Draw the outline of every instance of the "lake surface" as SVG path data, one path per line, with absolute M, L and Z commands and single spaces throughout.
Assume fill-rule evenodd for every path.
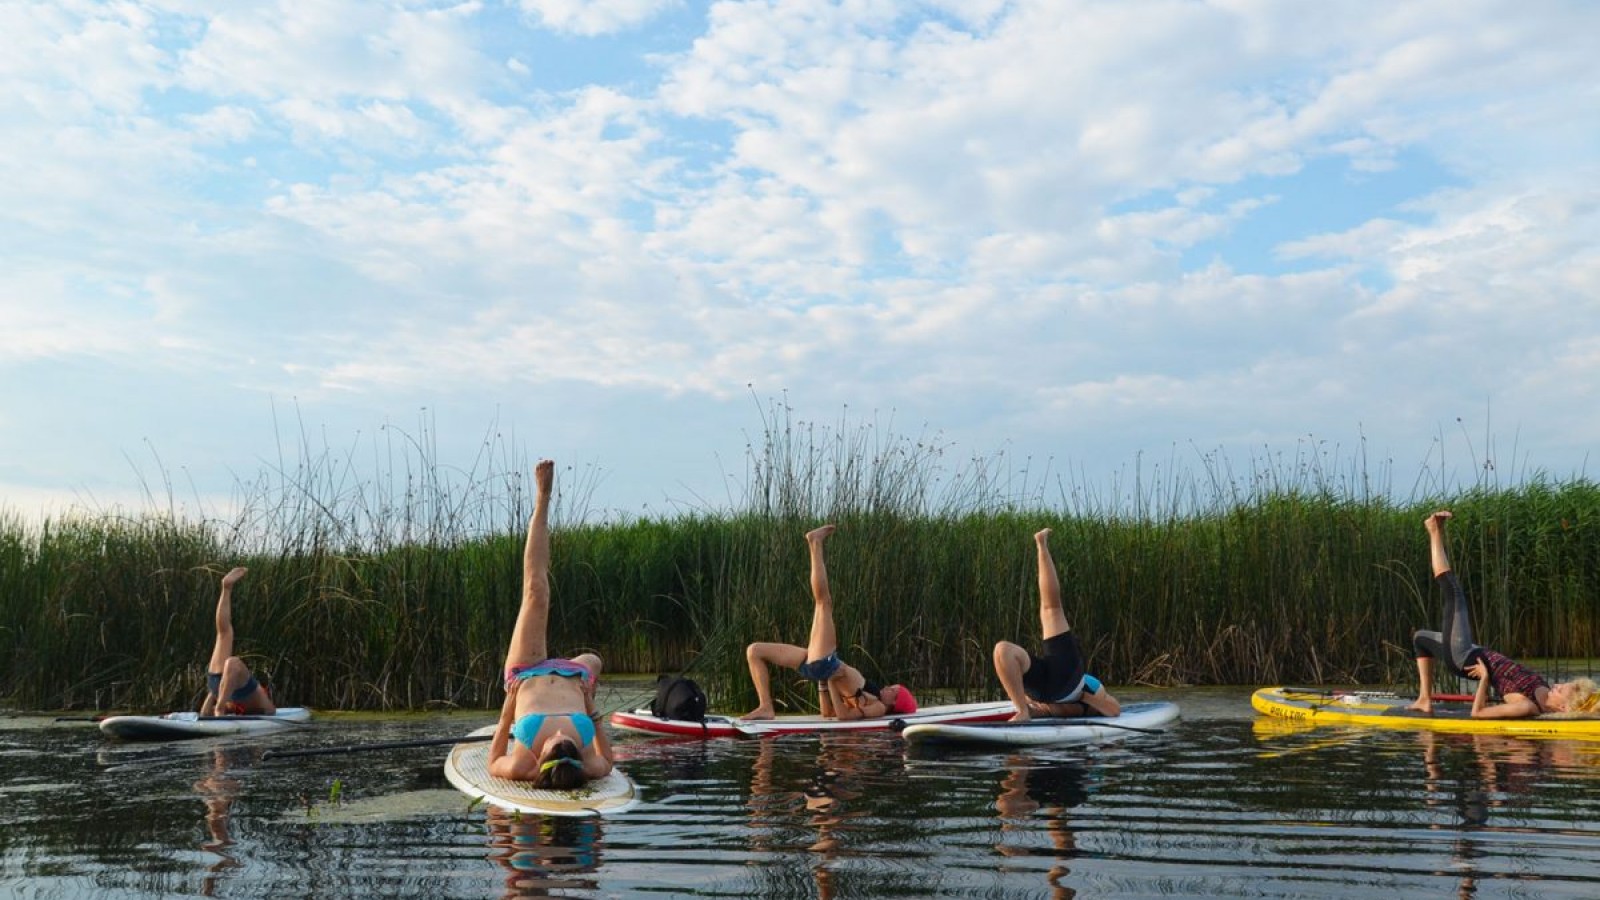
M 1245 689 L 1127 692 L 1126 700 L 1170 699 L 1185 715 L 1170 733 L 1089 747 L 998 753 L 911 751 L 894 735 L 686 742 L 617 735 L 618 755 L 646 795 L 634 810 L 601 820 L 521 817 L 469 804 L 442 780 L 443 747 L 263 761 L 261 751 L 462 734 L 493 716 L 324 717 L 308 731 L 263 740 L 227 739 L 145 745 L 109 743 L 90 725 L 23 716 L 0 720 L 0 895 L 23 897 L 516 897 L 520 896 L 879 897 L 1600 897 L 1600 744 L 1296 726 L 1256 717 Z

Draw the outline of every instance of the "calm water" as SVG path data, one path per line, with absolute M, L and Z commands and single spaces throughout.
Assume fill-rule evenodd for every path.
M 636 810 L 604 820 L 520 818 L 468 806 L 441 778 L 444 747 L 261 762 L 261 749 L 452 735 L 489 721 L 489 715 L 325 720 L 309 733 L 262 740 L 129 745 L 106 743 L 92 726 L 16 717 L 0 721 L 0 895 L 28 897 L 368 897 L 628 896 L 789 897 L 1600 897 L 1600 745 L 1292 727 L 1256 719 L 1244 690 L 1131 693 L 1129 699 L 1173 699 L 1186 717 L 1172 733 L 1086 748 L 1008 753 L 909 752 L 892 735 L 693 743 L 619 736 L 618 753 L 647 796 Z

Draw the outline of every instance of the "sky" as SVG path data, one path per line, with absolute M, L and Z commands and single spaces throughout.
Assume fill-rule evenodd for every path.
M 1389 477 L 1398 493 L 1529 477 L 1594 477 L 1600 419 L 1600 3 L 1535 0 L 1347 0 L 1334 4 L 1240 0 L 749 0 L 515 0 L 511 2 L 8 0 L 0 23 L 0 508 L 28 516 L 164 506 L 202 514 L 239 503 L 240 484 L 330 453 L 362 478 L 406 446 L 469 478 L 496 458 L 552 457 L 587 481 L 591 509 L 625 518 L 736 505 L 752 442 L 778 417 L 842 436 L 860 430 L 938 445 L 951 466 L 977 459 L 1039 493 L 1124 484 L 1144 473 L 1326 464 Z

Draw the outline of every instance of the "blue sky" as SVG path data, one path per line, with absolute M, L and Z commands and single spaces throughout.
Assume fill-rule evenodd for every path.
M 779 397 L 800 421 L 937 436 L 953 459 L 986 458 L 1094 488 L 1155 461 L 1178 467 L 1361 453 L 1392 466 L 1402 492 L 1422 469 L 1435 484 L 1472 484 L 1487 461 L 1500 474 L 1589 475 L 1600 438 L 1600 118 L 1600 7 L 1586 2 L 1011 2 L 528 0 L 517 2 L 19 2 L 0 7 L 0 129 L 0 507 L 31 518 L 74 509 L 143 508 L 151 482 L 174 481 L 185 512 L 226 512 L 240 484 L 310 444 L 369 460 L 386 439 L 427 431 L 436 462 L 468 471 L 492 434 L 592 475 L 591 507 L 627 515 L 703 508 L 727 501 L 764 408 Z

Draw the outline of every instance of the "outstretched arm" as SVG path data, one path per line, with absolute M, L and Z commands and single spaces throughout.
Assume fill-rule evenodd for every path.
M 614 764 L 614 753 L 606 731 L 603 716 L 599 713 L 596 701 L 597 681 L 587 682 L 584 690 L 585 710 L 594 725 L 593 753 L 587 754 L 584 760 L 584 771 L 591 778 L 602 777 L 610 772 Z M 597 657 L 593 663 L 598 669 L 599 661 Z
M 584 754 L 583 771 L 590 778 L 598 778 L 609 774 L 614 766 L 614 754 L 604 723 L 598 714 L 591 715 L 595 730 L 594 739 L 590 749 L 592 752 Z
M 488 752 L 488 763 L 492 773 L 498 760 L 506 756 L 509 746 L 510 731 L 515 709 L 515 699 L 518 685 L 514 685 L 507 693 L 502 705 L 502 711 Z
M 1535 703 L 1523 695 L 1513 694 L 1504 703 L 1492 704 L 1488 702 L 1491 678 L 1487 665 L 1480 660 L 1466 670 L 1468 675 L 1478 680 L 1470 715 L 1474 718 L 1522 718 L 1537 715 L 1539 710 Z
M 819 694 L 819 700 L 824 707 L 823 715 L 835 718 L 841 721 L 851 721 L 863 718 L 863 711 L 850 702 L 846 702 L 846 698 L 838 690 L 836 683 L 839 679 L 835 678 L 827 682 L 825 689 Z

